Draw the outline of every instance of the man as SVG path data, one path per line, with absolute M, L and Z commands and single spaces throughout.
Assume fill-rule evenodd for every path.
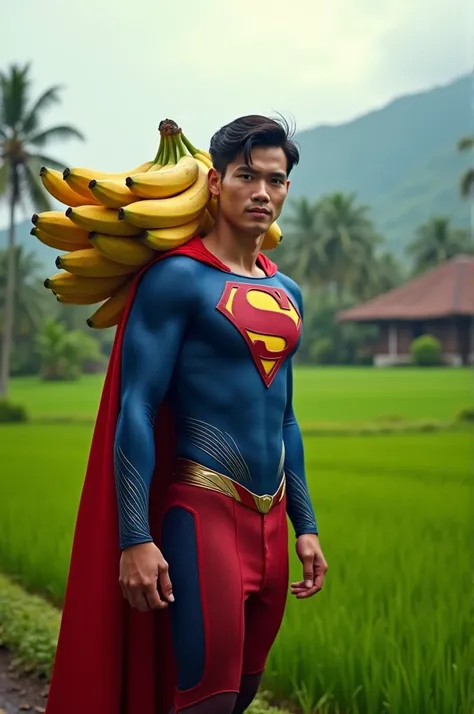
M 319 542 L 317 525 L 306 484 L 302 438 L 292 407 L 292 357 L 300 344 L 303 308 L 299 288 L 259 251 L 266 231 L 279 216 L 288 191 L 288 176 L 300 156 L 284 125 L 265 117 L 248 115 L 225 126 L 214 135 L 210 148 L 213 165 L 209 172 L 209 190 L 218 201 L 215 229 L 148 267 L 140 277 L 117 335 L 102 399 L 78 521 L 61 632 L 47 713 L 142 714 L 183 710 L 189 714 L 238 714 L 246 709 L 257 692 L 269 651 L 281 625 L 288 588 L 287 513 L 296 534 L 296 551 L 303 565 L 303 579 L 291 585 L 291 593 L 300 600 L 321 590 L 327 567 Z M 81 655 L 86 633 L 76 624 L 82 601 L 91 643 L 89 657 Z M 119 606 L 110 575 L 118 547 L 120 551 L 118 579 L 123 601 Z M 77 681 L 90 687 L 90 700 L 85 699 Z M 72 701 L 64 702 L 67 681 Z M 89 582 L 78 584 L 87 572 Z

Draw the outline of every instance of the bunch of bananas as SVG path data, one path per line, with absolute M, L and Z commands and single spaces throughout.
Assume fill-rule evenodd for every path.
M 44 285 L 63 303 L 87 305 L 101 304 L 87 320 L 88 327 L 102 329 L 116 325 L 122 315 L 131 283 L 139 270 L 154 259 L 158 253 L 181 245 L 197 235 L 204 235 L 212 229 L 216 215 L 216 204 L 208 189 L 207 176 L 212 163 L 208 152 L 195 148 L 173 121 L 166 119 L 160 123 L 160 143 L 156 157 L 130 171 L 118 174 L 105 173 L 85 168 L 67 168 L 63 173 L 43 167 L 40 174 L 43 185 L 54 198 L 68 206 L 67 211 L 48 211 L 33 215 L 31 234 L 48 246 L 64 252 L 55 261 L 60 272 L 45 280 Z M 275 222 L 265 235 L 263 249 L 273 249 L 282 240 L 279 227 Z

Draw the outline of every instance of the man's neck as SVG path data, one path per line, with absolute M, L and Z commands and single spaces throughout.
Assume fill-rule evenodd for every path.
M 229 267 L 231 271 L 247 277 L 261 277 L 265 275 L 264 271 L 257 265 L 257 260 L 265 234 L 254 236 L 242 232 L 238 232 L 228 224 L 224 223 L 217 218 L 215 226 L 203 239 L 204 246 L 223 263 Z

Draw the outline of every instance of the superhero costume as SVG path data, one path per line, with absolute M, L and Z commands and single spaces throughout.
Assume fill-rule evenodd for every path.
M 302 305 L 299 290 L 263 255 L 258 257 L 266 277 L 248 278 L 233 274 L 196 239 L 160 258 L 138 276 L 116 335 L 103 392 L 78 517 L 59 642 L 46 714 L 83 714 L 161 714 L 190 705 L 219 692 L 239 690 L 240 675 L 261 672 L 283 616 L 288 584 L 286 512 L 297 534 L 318 532 L 305 481 L 301 434 L 293 414 L 291 359 L 301 340 Z M 170 576 L 176 600 L 165 612 L 138 613 L 123 600 L 118 581 L 119 548 L 154 540 L 170 565 Z

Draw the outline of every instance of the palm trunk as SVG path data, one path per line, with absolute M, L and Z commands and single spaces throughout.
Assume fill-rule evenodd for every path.
M 336 364 L 341 364 L 342 338 L 341 332 L 342 326 L 340 322 L 336 328 L 335 332 L 334 347 L 336 358 Z M 336 280 L 336 298 L 337 312 L 342 311 L 343 299 L 343 288 L 340 276 Z
M 4 317 L 0 373 L 0 397 L 7 397 L 8 385 L 10 370 L 10 363 L 12 347 L 14 314 L 14 299 L 16 286 L 15 265 L 15 215 L 16 193 L 14 186 L 11 194 L 10 215 L 10 222 L 7 263 L 7 271 L 5 293 Z

